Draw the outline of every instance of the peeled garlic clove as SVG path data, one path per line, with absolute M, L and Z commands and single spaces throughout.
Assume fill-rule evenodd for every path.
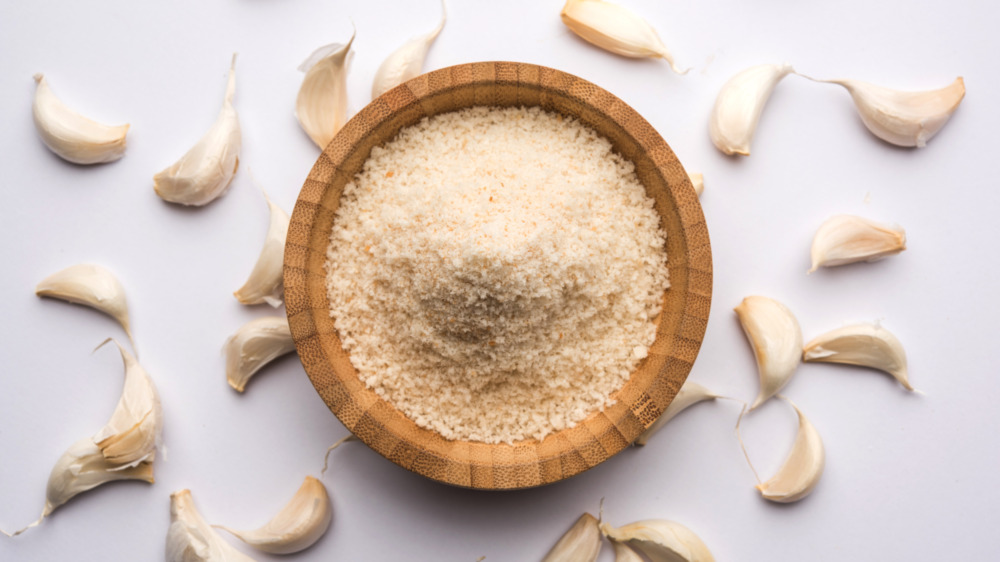
M 779 470 L 773 477 L 757 486 L 763 498 L 777 503 L 790 503 L 802 499 L 812 491 L 821 477 L 825 464 L 825 452 L 820 436 L 812 424 L 792 402 L 786 399 L 796 411 L 798 418 L 798 431 L 790 453 Z
M 592 562 L 596 561 L 602 547 L 601 533 L 598 520 L 588 513 L 584 513 L 574 524 L 557 542 L 541 561 L 544 562 Z
M 630 547 L 627 544 L 615 541 L 612 541 L 612 545 L 615 553 L 615 562 L 643 562 L 643 559 Z
M 908 390 L 914 391 L 908 380 L 906 355 L 901 342 L 889 331 L 877 324 L 862 323 L 843 327 L 826 333 L 810 341 L 804 348 L 803 360 L 807 362 L 825 362 L 846 364 L 873 368 L 889 373 Z
M 809 274 L 821 266 L 828 267 L 864 261 L 871 262 L 906 250 L 906 237 L 905 230 L 899 226 L 881 224 L 861 217 L 849 215 L 839 215 L 828 219 L 817 231 L 812 242 L 811 255 L 812 265 Z
M 618 55 L 634 58 L 661 58 L 667 61 L 673 70 L 679 74 L 686 74 L 689 69 L 680 70 L 674 62 L 673 57 L 650 24 L 630 10 L 620 5 L 602 0 L 567 0 L 561 12 L 562 21 L 569 29 L 588 42 Z
M 307 476 L 305 480 L 290 502 L 270 521 L 262 527 L 253 531 L 243 531 L 233 530 L 226 527 L 219 527 L 229 532 L 256 549 L 273 554 L 288 554 L 298 552 L 307 548 L 316 542 L 328 529 L 332 519 L 332 508 L 327 492 L 323 484 L 313 477 Z
M 776 85 L 794 69 L 790 65 L 763 64 L 746 69 L 733 77 L 724 85 L 717 98 L 710 118 L 709 131 L 712 142 L 719 150 L 728 155 L 738 154 L 749 157 L 751 141 L 763 110 Z
M 676 522 L 664 520 L 643 520 L 617 528 L 611 526 L 606 523 L 601 524 L 601 530 L 605 536 L 616 542 L 625 543 L 644 554 L 654 562 L 714 562 L 714 558 L 708 548 L 701 539 L 688 528 Z
M 379 67 L 374 78 L 372 90 L 372 99 L 376 98 L 384 92 L 420 74 L 428 51 L 431 45 L 440 33 L 445 25 L 447 15 L 444 0 L 442 0 L 442 18 L 438 26 L 430 33 L 413 38 L 393 52 Z
M 641 446 L 645 445 L 649 438 L 671 419 L 689 407 L 699 402 L 714 399 L 719 397 L 703 386 L 692 381 L 686 381 L 672 401 L 657 420 L 635 440 L 634 445 Z
M 154 176 L 154 190 L 165 201 L 191 206 L 204 206 L 220 196 L 228 189 L 238 167 L 241 148 L 241 131 L 237 113 L 233 105 L 235 89 L 235 68 L 236 56 L 234 53 L 229 73 L 223 106 L 216 120 L 211 127 L 191 149 L 174 164 Z
M 886 142 L 903 147 L 921 147 L 945 125 L 964 97 L 965 89 L 963 77 L 958 77 L 948 86 L 937 90 L 916 92 L 895 90 L 855 80 L 827 80 L 821 81 L 843 86 L 851 95 L 862 121 L 871 132 Z
M 78 264 L 67 268 L 45 278 L 34 288 L 37 296 L 55 298 L 93 308 L 110 316 L 121 324 L 131 342 L 132 339 L 127 303 L 123 287 L 119 280 L 108 270 L 100 266 L 88 264 Z
M 295 345 L 287 321 L 284 317 L 261 317 L 248 322 L 228 339 L 225 346 L 227 380 L 231 387 L 239 392 L 243 392 L 246 384 L 257 371 L 270 362 L 279 357 L 295 350 Z
M 704 181 L 703 174 L 699 173 L 689 173 L 688 175 L 691 182 L 697 195 L 700 197 L 704 190 Z
M 126 135 L 130 125 L 113 126 L 103 125 L 83 116 L 64 105 L 52 92 L 43 74 L 39 73 L 34 76 L 37 85 L 32 108 L 35 126 L 45 145 L 54 153 L 67 161 L 79 164 L 91 164 L 111 162 L 120 159 L 124 154 L 126 146 Z
M 255 562 L 252 558 L 248 557 L 223 540 L 204 520 L 194 506 L 190 491 L 186 489 L 171 494 L 171 523 L 167 533 L 166 548 L 166 562 Z
M 346 79 L 352 57 L 351 46 L 355 37 L 354 32 L 346 44 L 331 44 L 318 48 L 298 69 L 306 73 L 299 91 L 296 102 L 296 116 L 303 129 L 320 149 L 324 149 L 347 121 L 347 92 Z
M 264 193 L 264 196 L 270 211 L 270 222 L 265 242 L 257 261 L 246 282 L 234 295 L 242 304 L 249 305 L 266 303 L 276 308 L 282 304 L 283 290 L 283 254 L 289 223 L 289 216 Z
M 749 296 L 744 299 L 741 304 L 734 309 L 751 344 L 758 367 L 760 383 L 760 392 L 750 408 L 752 410 L 774 395 L 784 387 L 793 375 L 801 359 L 802 338 L 799 324 L 789 309 L 778 301 L 762 296 Z
M 119 349 L 125 369 L 125 381 L 123 391 L 115 410 L 106 425 L 93 436 L 92 440 L 100 449 L 106 460 L 122 468 L 133 467 L 143 462 L 152 460 L 161 441 L 163 421 L 162 407 L 153 381 L 134 357 L 117 342 L 114 342 Z M 113 339 L 107 339 L 101 346 Z

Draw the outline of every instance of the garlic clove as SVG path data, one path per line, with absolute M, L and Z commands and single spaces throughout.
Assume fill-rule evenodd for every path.
M 332 519 L 332 509 L 327 491 L 322 482 L 308 475 L 305 480 L 290 502 L 272 519 L 262 527 L 253 531 L 240 531 L 220 526 L 218 527 L 229 532 L 256 549 L 273 554 L 288 554 L 298 552 L 312 546 L 328 529 Z
M 634 445 L 639 446 L 645 445 L 649 438 L 671 419 L 689 407 L 702 401 L 711 400 L 719 397 L 703 386 L 690 380 L 684 383 L 673 400 L 655 422 L 635 440 Z
M 143 462 L 150 461 L 154 458 L 156 448 L 161 444 L 163 421 L 162 407 L 153 381 L 134 357 L 117 342 L 114 342 L 119 349 L 125 369 L 125 379 L 123 391 L 115 410 L 106 425 L 93 436 L 92 440 L 99 448 L 107 461 L 119 467 L 114 470 L 133 467 Z M 99 347 L 112 340 L 108 338 Z
M 600 527 L 603 534 L 613 541 L 625 543 L 647 556 L 654 562 L 681 562 L 714 562 L 714 558 L 708 548 L 698 536 L 685 526 L 672 521 L 651 519 L 636 522 L 617 528 L 604 523 Z
M 690 69 L 680 70 L 674 61 L 673 56 L 662 42 L 654 28 L 642 18 L 623 6 L 603 0 L 567 0 L 561 12 L 562 21 L 569 29 L 588 42 L 608 51 L 622 56 L 634 58 L 661 58 L 667 61 L 673 70 L 679 74 L 686 74 Z
M 822 441 L 814 426 L 792 402 L 786 398 L 798 415 L 798 431 L 791 451 L 781 467 L 773 477 L 757 486 L 763 498 L 777 503 L 791 503 L 802 499 L 814 489 L 820 478 L 825 467 L 825 453 Z
M 171 523 L 167 532 L 166 547 L 166 562 L 254 562 L 254 559 L 242 553 L 221 538 L 204 520 L 195 508 L 190 491 L 186 489 L 171 494 Z
M 842 79 L 819 81 L 840 85 L 850 93 L 860 117 L 867 128 L 879 138 L 894 145 L 906 147 L 922 147 L 945 125 L 964 97 L 965 89 L 963 77 L 958 77 L 950 85 L 937 90 L 913 92 L 895 90 L 859 81 Z
M 60 299 L 65 301 L 90 307 L 110 316 L 121 324 L 131 342 L 132 340 L 128 309 L 124 289 L 119 280 L 108 270 L 100 266 L 89 264 L 79 264 L 68 267 L 45 278 L 35 288 L 35 295 Z
M 262 250 L 245 284 L 233 294 L 242 304 L 249 305 L 266 303 L 276 308 L 282 304 L 283 290 L 283 254 L 289 223 L 289 216 L 264 193 L 264 197 L 270 211 L 269 227 Z
M 227 190 L 237 170 L 242 143 L 239 119 L 233 104 L 235 89 L 235 71 L 236 55 L 234 54 L 229 72 L 223 105 L 217 118 L 211 127 L 191 149 L 175 163 L 154 176 L 154 189 L 161 198 L 169 202 L 192 206 L 203 206 L 215 200 Z
M 746 156 L 750 156 L 750 145 L 763 110 L 776 85 L 794 69 L 789 64 L 763 64 L 748 68 L 731 78 L 723 87 L 717 97 L 710 117 L 709 132 L 711 140 L 718 149 L 728 155 L 736 154 Z
M 434 30 L 427 34 L 412 38 L 387 57 L 377 70 L 373 83 L 372 92 L 373 99 L 392 88 L 419 75 L 430 47 L 442 30 L 445 24 L 447 15 L 444 0 L 442 0 L 442 17 L 440 22 Z
M 112 126 L 101 124 L 83 116 L 64 105 L 54 94 L 43 74 L 39 73 L 34 76 L 36 87 L 32 110 L 35 126 L 44 144 L 54 153 L 65 160 L 78 164 L 93 164 L 111 162 L 120 159 L 124 154 L 126 146 L 126 135 L 130 125 Z
M 803 360 L 807 362 L 824 362 L 846 364 L 873 368 L 889 373 L 907 390 L 914 391 L 908 380 L 907 365 L 905 351 L 900 341 L 889 331 L 877 324 L 862 323 L 843 327 L 826 333 L 810 341 L 804 348 Z
M 861 217 L 849 215 L 839 215 L 830 218 L 819 227 L 812 242 L 811 255 L 812 265 L 808 273 L 815 271 L 819 266 L 830 267 L 864 261 L 871 262 L 906 250 L 906 231 L 900 226 L 881 224 Z
M 643 560 L 638 553 L 625 543 L 614 541 L 612 541 L 615 557 L 615 562 L 643 562 Z
M 696 193 L 699 197 L 703 194 L 704 188 L 704 181 L 703 174 L 699 173 L 689 173 L 689 178 L 693 186 Z
M 244 325 L 227 340 L 224 349 L 226 357 L 226 370 L 227 380 L 231 387 L 239 392 L 243 392 L 246 384 L 257 371 L 270 362 L 279 357 L 295 350 L 295 346 L 286 317 L 263 317 L 250 321 Z
M 320 149 L 324 149 L 346 122 L 348 106 L 346 79 L 353 54 L 351 49 L 356 33 L 352 33 L 350 40 L 345 44 L 331 44 L 318 48 L 299 68 L 305 75 L 296 100 L 296 116 L 302 128 Z
M 598 520 L 588 513 L 583 513 L 574 524 L 555 544 L 542 560 L 542 562 L 592 562 L 596 561 L 602 546 L 601 533 Z
M 753 350 L 758 367 L 761 390 L 749 410 L 754 409 L 781 390 L 789 381 L 797 368 L 801 358 L 802 339 L 800 327 L 794 316 L 786 306 L 776 300 L 761 296 L 749 296 L 744 299 L 741 304 L 734 309 Z

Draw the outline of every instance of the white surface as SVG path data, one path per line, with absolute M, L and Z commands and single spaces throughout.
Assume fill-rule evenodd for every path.
M 879 373 L 825 365 L 804 365 L 786 391 L 812 420 L 827 444 L 827 471 L 813 494 L 799 504 L 780 506 L 761 501 L 732 430 L 740 407 L 729 401 L 699 405 L 670 423 L 646 448 L 630 450 L 569 481 L 531 491 L 484 493 L 447 487 L 408 473 L 355 442 L 334 453 L 326 482 L 336 508 L 332 530 L 299 560 L 537 560 L 580 513 L 605 500 L 605 517 L 615 525 L 646 517 L 676 519 L 700 534 L 720 560 L 987 560 L 1000 555 L 1000 519 L 999 379 L 992 351 L 997 314 L 995 241 L 1000 194 L 991 155 L 1000 118 L 995 5 L 976 1 L 700 2 L 626 1 L 656 27 L 681 64 L 695 69 L 678 77 L 661 61 L 631 61 L 607 54 L 572 36 L 559 21 L 560 1 L 450 1 L 448 24 L 429 54 L 427 70 L 469 61 L 506 59 L 544 64 L 582 76 L 617 94 L 655 125 L 688 168 L 706 174 L 704 206 L 712 237 L 715 277 L 712 317 L 692 378 L 722 393 L 749 401 L 757 390 L 755 364 L 731 308 L 749 293 L 783 300 L 797 315 L 807 339 L 848 321 L 881 319 L 906 344 L 913 384 L 927 395 L 910 394 Z M 246 320 L 275 310 L 240 306 L 231 295 L 250 271 L 266 232 L 267 210 L 254 179 L 289 211 L 318 152 L 292 117 L 300 63 L 317 45 L 345 40 L 357 24 L 356 59 L 348 81 L 354 109 L 368 103 L 371 79 L 381 59 L 409 37 L 430 30 L 439 19 L 437 2 L 251 1 L 118 2 L 5 2 L 0 9 L 0 88 L 5 209 L 0 246 L 4 361 L 0 394 L 0 528 L 23 527 L 40 513 L 48 471 L 65 447 L 104 424 L 121 392 L 121 365 L 113 347 L 89 353 L 106 336 L 124 337 L 112 320 L 80 307 L 34 297 L 33 286 L 46 275 L 75 262 L 94 261 L 115 270 L 128 290 L 140 359 L 159 385 L 165 411 L 168 458 L 157 460 L 155 484 L 115 483 L 79 496 L 23 537 L 0 540 L 0 560 L 158 560 L 162 555 L 171 492 L 188 486 L 208 521 L 244 528 L 259 526 L 285 504 L 306 474 L 318 475 L 325 447 L 347 433 L 315 393 L 296 358 L 286 358 L 258 375 L 242 396 L 225 385 L 220 346 Z M 814 76 L 857 78 L 903 89 L 936 89 L 963 74 L 970 92 L 955 117 L 925 150 L 896 149 L 867 134 L 843 90 L 790 77 L 777 88 L 759 127 L 750 159 L 726 159 L 707 140 L 707 115 L 719 87 L 734 73 L 753 64 L 784 61 Z M 240 171 L 229 193 L 204 209 L 188 210 L 164 203 L 153 193 L 151 175 L 173 162 L 207 129 L 220 107 L 230 55 L 239 51 L 236 103 L 245 135 Z M 114 164 L 85 168 L 66 164 L 47 151 L 33 130 L 30 112 L 34 73 L 41 70 L 64 102 L 98 121 L 132 124 L 126 157 Z M 812 232 L 827 216 L 846 212 L 898 223 L 908 229 L 909 251 L 876 264 L 851 266 L 805 275 Z M 793 410 L 776 400 L 744 420 L 746 444 L 762 475 L 775 470 L 791 443 L 795 424 Z

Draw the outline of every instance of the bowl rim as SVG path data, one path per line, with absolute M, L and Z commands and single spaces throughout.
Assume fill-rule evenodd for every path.
M 528 63 L 493 61 L 461 64 L 425 73 L 385 92 L 352 117 L 319 156 L 303 185 L 291 216 L 284 257 L 284 279 L 287 317 L 294 342 L 306 373 L 325 403 L 348 430 L 385 458 L 408 470 L 446 484 L 475 489 L 521 489 L 552 483 L 586 471 L 623 450 L 663 412 L 685 380 L 700 349 L 706 328 L 711 302 L 713 268 L 707 226 L 697 197 L 682 165 L 658 132 L 636 111 L 614 95 L 584 79 L 562 71 Z M 672 287 L 664 296 L 683 300 L 682 306 L 669 320 L 677 329 L 663 345 L 662 366 L 640 389 L 631 378 L 619 392 L 613 421 L 606 411 L 596 412 L 572 428 L 551 434 L 540 442 L 530 439 L 509 445 L 446 440 L 436 433 L 419 427 L 365 385 L 355 374 L 353 378 L 343 376 L 344 362 L 354 371 L 331 323 L 323 269 L 330 230 L 318 230 L 317 222 L 332 222 L 337 204 L 326 191 L 335 183 L 349 181 L 370 154 L 379 127 L 397 130 L 425 116 L 475 105 L 539 105 L 547 109 L 545 100 L 567 103 L 611 120 L 641 148 L 653 167 L 644 171 L 661 175 L 681 226 L 683 253 L 668 256 Z M 672 295 L 676 267 L 685 269 L 685 291 Z M 454 103 L 456 96 L 472 96 L 467 104 L 436 112 L 439 104 Z M 496 98 L 498 92 L 516 92 L 513 100 Z M 527 103 L 518 96 L 522 90 L 539 103 Z M 477 99 L 479 89 L 494 94 Z

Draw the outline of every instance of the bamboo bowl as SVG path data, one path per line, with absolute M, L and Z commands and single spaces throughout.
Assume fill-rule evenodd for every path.
M 305 182 L 292 214 L 284 256 L 284 285 L 288 320 L 303 366 L 322 399 L 346 427 L 372 449 L 403 468 L 447 484 L 476 489 L 519 489 L 554 483 L 592 468 L 625 448 L 664 411 L 686 379 L 701 346 L 710 309 L 712 282 L 712 266 L 709 236 L 699 201 L 679 160 L 652 126 L 622 100 L 588 81 L 560 71 L 531 64 L 507 62 L 482 62 L 454 66 L 424 74 L 383 94 L 354 116 L 323 151 Z M 671 287 L 665 294 L 656 337 L 649 354 L 614 398 L 616 404 L 540 441 L 530 439 L 510 445 L 446 440 L 435 432 L 421 428 L 363 384 L 349 360 L 335 330 L 326 292 L 324 264 L 330 233 L 344 185 L 360 171 L 372 148 L 394 137 L 398 131 L 424 117 L 476 105 L 535 106 L 575 117 L 610 140 L 615 150 L 632 161 L 661 218 L 666 234 Z

